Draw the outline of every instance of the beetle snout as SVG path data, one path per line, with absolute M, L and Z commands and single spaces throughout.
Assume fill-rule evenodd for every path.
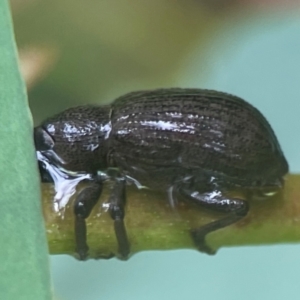
M 38 159 L 40 162 L 39 153 L 43 157 L 47 157 L 51 162 L 57 165 L 62 165 L 66 164 L 66 163 L 62 157 L 55 151 L 55 142 L 53 138 L 51 136 L 44 128 L 40 126 L 35 128 L 34 129 L 34 140 L 36 151 L 38 155 Z
M 39 126 L 34 128 L 34 140 L 36 151 L 44 151 L 51 150 L 54 146 L 54 141 L 47 131 L 43 129 L 43 128 Z

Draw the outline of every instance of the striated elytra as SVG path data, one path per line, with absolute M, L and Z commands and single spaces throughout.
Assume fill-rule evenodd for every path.
M 236 222 L 248 213 L 248 200 L 257 195 L 264 198 L 283 187 L 284 176 L 288 171 L 288 165 L 275 135 L 270 125 L 258 110 L 242 99 L 225 93 L 210 90 L 173 88 L 133 92 L 120 97 L 110 105 L 102 106 L 89 105 L 72 108 L 46 120 L 39 126 L 34 129 L 35 144 L 41 171 L 42 178 L 49 179 L 49 164 L 63 172 L 65 178 L 71 178 L 77 174 L 89 174 L 87 187 L 77 197 L 74 206 L 76 251 L 81 259 L 85 259 L 88 254 L 85 220 L 100 197 L 104 181 L 109 180 L 114 183 L 109 201 L 109 211 L 114 221 L 114 226 L 119 248 L 118 257 L 125 259 L 130 255 L 130 247 L 124 223 L 126 195 L 126 185 L 133 182 L 139 188 L 145 186 L 150 189 L 166 191 L 166 198 L 172 202 L 176 195 L 201 206 L 226 213 L 226 216 L 221 219 L 191 230 L 191 235 L 198 249 L 209 254 L 215 253 L 205 242 L 206 234 Z M 240 198 L 233 198 L 226 194 L 236 188 L 243 189 L 245 196 Z

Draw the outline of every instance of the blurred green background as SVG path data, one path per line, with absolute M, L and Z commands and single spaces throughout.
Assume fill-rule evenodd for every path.
M 173 86 L 211 88 L 235 94 L 249 101 L 262 111 L 275 130 L 293 172 L 300 172 L 299 134 L 300 130 L 300 7 L 298 1 L 278 1 L 217 0 L 211 1 L 183 0 L 123 1 L 117 0 L 87 1 L 54 0 L 46 2 L 39 0 L 11 0 L 12 10 L 22 70 L 28 87 L 30 105 L 35 122 L 39 122 L 46 117 L 68 107 L 85 103 L 107 103 L 120 95 L 133 90 Z M 296 298 L 300 293 L 300 246 L 295 245 L 222 249 L 214 258 L 188 250 L 162 252 L 144 252 L 136 255 L 126 262 L 120 262 L 116 260 L 79 262 L 68 256 L 52 256 L 51 260 L 54 288 L 59 299 L 71 300 L 88 299 L 137 299 L 141 300 L 156 299 L 271 299 Z

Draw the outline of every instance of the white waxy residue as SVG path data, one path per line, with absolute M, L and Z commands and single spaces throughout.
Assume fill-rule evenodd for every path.
M 37 151 L 37 157 L 39 161 L 41 161 L 44 165 L 45 170 L 49 173 L 53 180 L 56 194 L 55 194 L 53 207 L 56 212 L 58 212 L 65 208 L 69 201 L 71 196 L 75 193 L 76 187 L 80 181 L 87 179 L 91 181 L 91 175 L 86 173 L 69 172 L 63 169 L 51 164 L 47 158 L 39 151 Z
M 139 181 L 128 175 L 125 176 L 126 178 L 127 183 L 131 183 L 135 184 L 138 189 L 148 189 L 148 187 L 147 186 L 143 186 Z

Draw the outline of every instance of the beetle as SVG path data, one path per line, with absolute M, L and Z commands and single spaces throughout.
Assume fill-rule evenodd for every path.
M 50 164 L 64 170 L 65 174 L 85 173 L 90 174 L 88 186 L 78 194 L 74 205 L 76 250 L 81 260 L 88 256 L 85 221 L 100 197 L 104 181 L 113 180 L 113 187 L 109 201 L 109 211 L 112 218 L 121 258 L 126 259 L 131 251 L 124 222 L 126 195 L 126 185 L 130 182 L 145 186 L 153 190 L 165 191 L 172 200 L 173 194 L 177 194 L 192 202 L 209 209 L 226 213 L 225 217 L 197 228 L 192 228 L 190 232 L 196 246 L 201 251 L 211 255 L 215 252 L 205 243 L 205 236 L 209 233 L 234 223 L 247 215 L 249 208 L 248 197 L 227 197 L 229 191 L 240 188 L 252 195 L 259 194 L 266 198 L 270 194 L 265 191 L 275 192 L 283 187 L 285 175 L 288 171 L 288 165 L 275 134 L 265 117 L 254 107 L 240 98 L 226 93 L 211 90 L 197 89 L 171 88 L 131 92 L 118 98 L 110 105 L 99 106 L 87 105 L 68 109 L 46 120 L 34 129 L 35 146 L 41 162 L 46 158 Z

